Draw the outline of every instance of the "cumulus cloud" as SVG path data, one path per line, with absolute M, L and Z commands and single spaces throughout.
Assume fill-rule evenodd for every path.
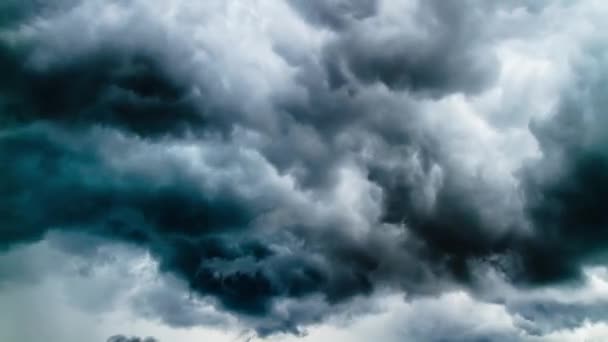
M 275 2 L 211 1 L 199 4 L 176 0 L 167 2 L 74 0 L 44 6 L 33 2 L 8 2 L 0 19 L 0 67 L 5 75 L 0 82 L 0 192 L 0 249 L 7 251 L 59 234 L 74 234 L 129 245 L 148 252 L 163 273 L 180 281 L 201 300 L 264 336 L 277 332 L 301 333 L 303 327 L 323 322 L 328 316 L 349 311 L 348 304 L 386 288 L 415 298 L 458 290 L 489 299 L 483 270 L 490 269 L 515 288 L 580 280 L 585 266 L 605 263 L 603 252 L 607 219 L 600 201 L 607 192 L 603 104 L 605 48 L 598 42 L 578 44 L 585 32 L 556 31 L 557 39 L 568 40 L 568 52 L 555 64 L 578 61 L 567 78 L 548 113 L 523 115 L 511 125 L 497 125 L 486 111 L 505 79 L 505 58 L 516 54 L 534 29 L 555 30 L 550 24 L 571 9 L 560 1 L 488 3 L 484 1 L 297 1 Z M 141 314 L 180 327 L 225 322 L 226 317 L 183 300 L 175 285 L 144 291 L 147 295 L 131 302 Z M 563 307 L 552 300 L 535 307 L 509 307 L 536 322 L 541 311 L 588 311 L 591 317 L 595 309 Z M 72 238 L 63 250 L 79 254 L 99 244 Z M 467 322 L 440 332 L 469 339 Z M 585 319 L 561 319 L 557 313 L 555 328 L 579 326 Z M 586 3 L 573 11 L 583 16 L 595 6 Z M 518 100 L 499 98 L 499 104 L 510 104 Z M 522 118 L 532 118 L 529 128 Z

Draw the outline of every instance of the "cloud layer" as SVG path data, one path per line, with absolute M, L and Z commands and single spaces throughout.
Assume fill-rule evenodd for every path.
M 167 2 L 74 0 L 43 6 L 33 1 L 7 3 L 0 19 L 0 164 L 0 250 L 7 251 L 48 238 L 49 234 L 75 234 L 128 245 L 148 251 L 163 273 L 184 282 L 189 290 L 263 336 L 278 332 L 301 334 L 302 328 L 354 308 L 350 303 L 385 290 L 417 297 L 462 291 L 492 302 L 505 295 L 488 287 L 488 274 L 496 274 L 511 288 L 529 289 L 583 279 L 584 268 L 604 263 L 608 218 L 601 202 L 608 190 L 604 102 L 606 54 L 602 39 L 580 27 L 554 28 L 551 23 L 572 10 L 574 16 L 589 17 L 603 7 L 590 0 L 576 7 L 557 1 L 507 1 L 498 5 L 480 1 L 300 1 L 272 2 L 210 1 L 200 5 L 176 0 Z M 205 324 L 204 319 L 172 310 L 172 291 L 159 291 L 138 304 L 141 310 L 177 327 Z M 523 82 L 510 73 L 522 52 L 543 44 L 563 46 L 564 56 L 532 55 L 530 73 Z M 72 237 L 61 249 L 77 255 L 97 246 Z M 539 308 L 506 306 L 536 319 Z M 525 82 L 534 97 L 527 98 L 515 89 Z M 556 312 L 580 309 L 547 303 Z M 572 325 L 568 318 L 548 331 Z M 547 82 L 536 93 L 532 81 Z

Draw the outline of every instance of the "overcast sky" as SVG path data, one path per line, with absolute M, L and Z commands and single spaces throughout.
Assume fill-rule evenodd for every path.
M 608 341 L 608 96 L 608 2 L 601 0 L 206 0 L 2 0 L 0 10 L 0 341 L 30 342 L 300 341 Z

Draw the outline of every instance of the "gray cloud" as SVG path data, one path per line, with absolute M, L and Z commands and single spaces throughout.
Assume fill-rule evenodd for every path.
M 601 128 L 605 123 L 603 92 L 606 86 L 606 79 L 594 77 L 604 65 L 601 61 L 603 50 L 598 55 L 590 54 L 580 61 L 575 69 L 577 73 L 573 86 L 565 90 L 556 112 L 543 122 L 532 122 L 531 129 L 538 140 L 543 152 L 543 158 L 531 164 L 524 170 L 528 203 L 527 209 L 535 228 L 535 237 L 523 259 L 530 276 L 540 281 L 564 280 L 579 273 L 581 263 L 604 264 L 603 251 L 605 247 L 607 217 L 601 203 L 608 189 L 607 169 L 608 161 L 605 149 L 608 135 Z
M 520 178 L 490 169 L 489 176 L 476 171 L 469 160 L 484 151 L 478 146 L 457 155 L 455 145 L 474 129 L 461 122 L 462 133 L 428 114 L 428 103 L 438 106 L 453 98 L 482 96 L 501 75 L 495 43 L 503 37 L 501 17 L 523 10 L 533 18 L 544 10 L 518 1 L 495 6 L 479 1 L 462 2 L 290 1 L 290 19 L 328 37 L 308 49 L 273 31 L 268 42 L 259 37 L 243 57 L 233 52 L 231 37 L 218 35 L 211 14 L 214 4 L 201 5 L 210 23 L 189 30 L 187 14 L 162 21 L 143 2 L 114 2 L 106 6 L 97 1 L 81 1 L 51 9 L 9 3 L 17 19 L 2 19 L 0 67 L 7 74 L 0 83 L 0 164 L 4 166 L 0 183 L 0 249 L 37 241 L 54 231 L 75 232 L 133 244 L 149 251 L 163 271 L 185 281 L 190 290 L 251 325 L 261 336 L 279 331 L 300 333 L 303 326 L 320 322 L 350 300 L 386 287 L 412 295 L 435 294 L 454 288 L 476 289 L 475 269 L 481 260 L 499 269 L 517 285 L 541 284 L 576 278 L 585 263 L 601 257 L 606 219 L 600 203 L 607 189 L 601 112 L 603 82 L 590 76 L 598 70 L 585 71 L 580 83 L 587 90 L 565 96 L 555 116 L 531 127 L 544 156 L 520 171 Z M 163 288 L 134 303 L 142 313 L 178 327 L 212 322 L 217 318 L 174 306 L 179 299 Z M 97 12 L 110 8 L 83 36 L 73 33 Z

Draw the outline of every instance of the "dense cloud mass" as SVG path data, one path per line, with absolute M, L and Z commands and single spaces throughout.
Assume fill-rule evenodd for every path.
M 588 55 L 576 69 L 576 88 L 566 90 L 554 116 L 548 122 L 534 123 L 531 127 L 544 153 L 543 160 L 529 167 L 525 177 L 528 202 L 528 211 L 538 237 L 531 248 L 535 249 L 529 259 L 538 279 L 549 281 L 567 277 L 577 273 L 582 262 L 589 261 L 602 262 L 607 234 L 608 217 L 602 200 L 608 190 L 608 157 L 606 153 L 608 134 L 605 129 L 607 122 L 603 92 L 607 85 L 606 80 L 595 76 L 606 66 L 605 50 Z M 555 255 L 559 255 L 563 263 L 555 263 Z
M 163 274 L 183 282 L 190 293 L 263 337 L 280 332 L 302 335 L 304 328 L 339 313 L 367 311 L 353 303 L 383 291 L 408 295 L 431 321 L 438 319 L 432 304 L 424 304 L 428 295 L 470 306 L 473 299 L 504 304 L 500 317 L 515 314 L 527 323 L 507 324 L 482 332 L 466 321 L 456 322 L 437 333 L 465 340 L 518 340 L 514 325 L 531 336 L 577 327 L 587 321 L 604 321 L 603 305 L 555 302 L 552 298 L 522 298 L 499 292 L 503 287 L 516 294 L 583 280 L 585 267 L 605 265 L 608 218 L 603 200 L 608 194 L 608 123 L 605 113 L 607 51 L 600 37 L 588 37 L 584 28 L 559 31 L 553 39 L 555 18 L 570 12 L 582 17 L 602 6 L 585 0 L 580 9 L 559 1 L 468 1 L 360 0 L 260 2 L 230 1 L 187 2 L 68 0 L 47 5 L 33 1 L 9 1 L 0 5 L 0 249 L 6 254 L 57 234 L 72 236 L 60 247 L 65 253 L 82 255 L 102 244 L 120 243 L 147 251 Z M 224 318 L 205 316 L 193 304 L 182 304 L 170 285 L 134 301 L 135 311 L 175 327 L 226 323 Z M 561 56 L 534 55 L 549 86 L 528 84 L 513 75 L 531 70 L 516 54 L 536 48 L 555 49 L 552 44 L 566 44 Z M 443 340 L 436 336 L 411 325 L 403 337 Z M 108 342 L 156 340 L 112 336 Z M 73 236 L 101 239 L 91 244 Z M 462 297 L 449 297 L 453 291 L 464 291 Z

